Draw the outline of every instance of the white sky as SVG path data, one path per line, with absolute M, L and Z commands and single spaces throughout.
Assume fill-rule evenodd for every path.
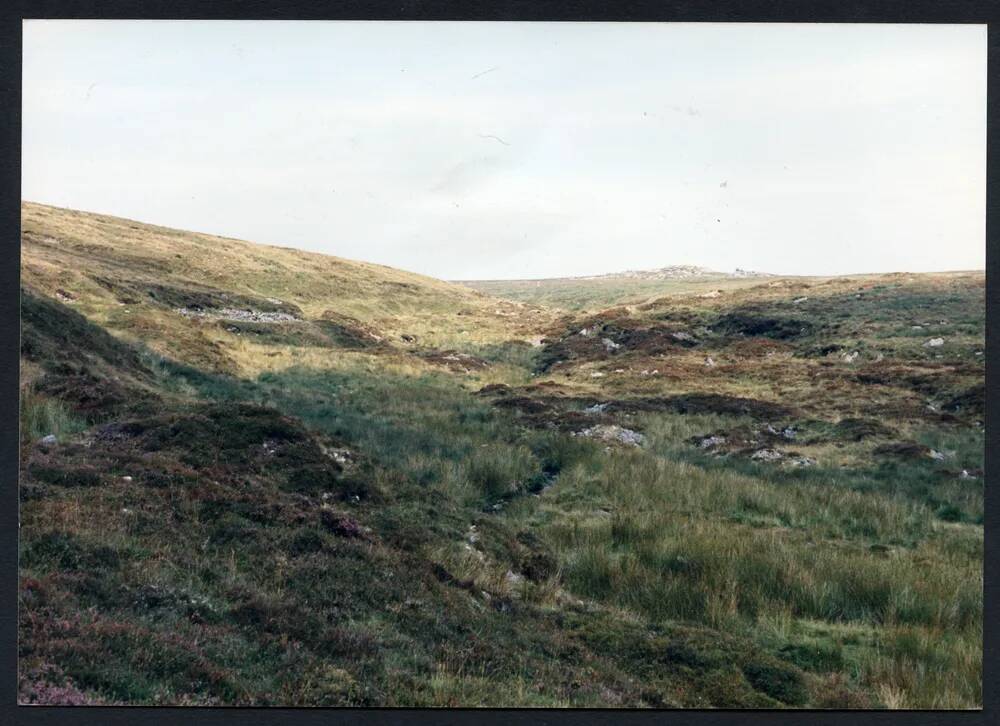
M 24 26 L 22 195 L 23 199 L 371 261 L 450 279 L 567 276 L 686 264 L 797 274 L 981 269 L 985 258 L 986 26 L 168 21 L 26 21 Z

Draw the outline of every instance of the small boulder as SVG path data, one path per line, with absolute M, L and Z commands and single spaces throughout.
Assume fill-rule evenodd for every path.
M 923 344 L 923 347 L 929 348 L 938 347 L 942 346 L 945 342 L 943 338 L 938 337 L 930 339 Z
M 57 437 L 53 433 L 45 436 L 40 439 L 39 443 L 45 446 L 50 446 L 55 445 L 58 441 Z

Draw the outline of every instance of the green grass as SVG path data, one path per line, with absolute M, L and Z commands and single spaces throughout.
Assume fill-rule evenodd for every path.
M 58 399 L 40 394 L 30 388 L 22 388 L 19 402 L 19 417 L 22 443 L 32 442 L 52 434 L 58 439 L 64 439 L 82 431 L 87 427 L 86 422 L 74 414 L 67 405 Z

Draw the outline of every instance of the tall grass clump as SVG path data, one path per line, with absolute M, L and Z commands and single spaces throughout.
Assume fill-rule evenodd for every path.
M 473 451 L 465 463 L 465 476 L 488 502 L 496 502 L 530 488 L 542 474 L 538 461 L 527 447 L 522 445 L 516 446 L 485 445 Z
M 21 437 L 22 441 L 33 441 L 48 435 L 55 435 L 58 439 L 78 433 L 86 428 L 86 422 L 74 415 L 62 401 L 39 393 L 29 386 L 21 389 L 19 405 L 19 416 Z

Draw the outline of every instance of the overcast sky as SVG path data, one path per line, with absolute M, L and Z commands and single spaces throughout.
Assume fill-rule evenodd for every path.
M 24 28 L 23 199 L 370 261 L 450 279 L 549 277 L 693 264 L 729 271 L 737 267 L 786 274 L 828 274 L 899 270 L 980 269 L 985 261 L 986 26 L 115 21 L 26 21 Z

